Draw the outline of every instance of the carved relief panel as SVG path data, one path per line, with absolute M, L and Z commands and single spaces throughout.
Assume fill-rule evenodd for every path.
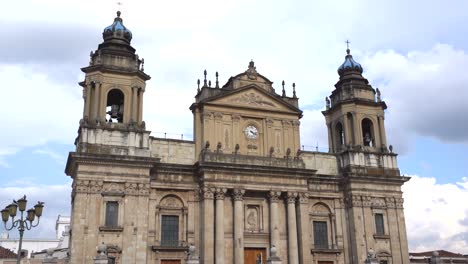
M 264 228 L 263 227 L 263 215 L 262 206 L 258 205 L 248 204 L 245 207 L 245 221 L 244 225 L 246 233 L 247 232 L 263 232 Z

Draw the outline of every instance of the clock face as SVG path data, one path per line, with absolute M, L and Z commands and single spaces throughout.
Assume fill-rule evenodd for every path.
M 258 136 L 258 131 L 256 127 L 252 125 L 247 126 L 244 130 L 245 136 L 249 139 L 256 139 Z

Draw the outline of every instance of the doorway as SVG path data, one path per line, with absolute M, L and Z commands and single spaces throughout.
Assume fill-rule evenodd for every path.
M 266 264 L 267 257 L 266 254 L 266 249 L 264 248 L 245 248 L 244 251 L 244 264 Z
M 179 260 L 161 260 L 161 262 L 159 263 L 164 264 L 179 264 L 182 262 Z

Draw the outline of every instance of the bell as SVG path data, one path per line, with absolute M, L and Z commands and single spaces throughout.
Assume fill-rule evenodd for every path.
M 118 118 L 119 116 L 119 107 L 120 109 L 119 105 L 112 105 L 111 107 L 111 111 L 108 112 L 108 113 L 111 117 L 112 118 Z

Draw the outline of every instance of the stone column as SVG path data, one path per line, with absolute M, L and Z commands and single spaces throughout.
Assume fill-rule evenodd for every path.
M 93 90 L 94 94 L 92 102 L 93 104 L 92 109 L 90 115 L 91 115 L 90 118 L 92 118 L 94 122 L 95 121 L 99 120 L 99 111 L 98 106 L 99 102 L 99 93 L 100 89 L 97 87 L 101 85 L 100 84 L 96 82 L 95 82 L 93 86 L 94 86 Z
M 299 248 L 299 257 L 300 263 L 311 263 L 310 254 L 310 245 L 311 245 L 310 241 L 309 218 L 309 199 L 307 193 L 299 193 L 299 197 L 297 221 L 298 225 L 298 233 L 302 235 L 298 238 Z
M 361 138 L 360 140 L 361 135 L 359 131 L 360 131 L 360 126 L 357 122 L 357 117 L 355 112 L 351 112 L 352 116 L 353 130 L 354 141 L 354 145 L 362 145 Z
M 280 237 L 278 225 L 278 204 L 281 193 L 280 191 L 270 191 L 268 195 L 270 202 L 270 248 L 271 248 L 275 247 L 279 253 L 280 250 Z
M 137 103 L 138 101 L 137 110 L 138 108 L 137 115 L 137 120 L 138 124 L 141 124 L 143 120 L 142 119 L 143 100 L 143 88 L 139 87 L 138 90 L 137 95 L 138 93 L 138 98 Z
M 225 256 L 224 251 L 225 246 L 224 235 L 224 201 L 225 197 L 226 189 L 216 189 L 216 213 L 215 220 L 216 226 L 215 231 L 216 229 L 215 240 L 215 264 L 223 264 Z
M 291 192 L 287 192 L 287 214 L 288 220 L 287 218 L 288 232 L 288 248 L 289 264 L 299 264 L 298 255 L 297 231 L 296 216 L 296 211 L 295 204 L 297 196 L 297 193 Z
M 88 117 L 89 120 L 90 114 L 90 109 L 91 105 L 90 105 L 92 101 L 91 100 L 92 96 L 91 93 L 92 85 L 88 83 L 84 89 L 85 89 L 83 97 L 84 97 L 84 101 L 85 105 L 84 110 L 83 117 Z
M 331 124 L 327 124 L 328 132 L 328 136 L 329 148 L 329 152 L 334 152 L 334 143 Z
M 243 235 L 244 231 L 244 225 L 243 196 L 246 190 L 235 189 L 233 190 L 234 208 L 234 239 L 233 243 L 234 249 L 234 263 L 239 264 L 244 264 L 244 239 Z
M 202 251 L 202 262 L 208 264 L 214 263 L 214 230 L 213 216 L 214 214 L 214 207 L 213 203 L 214 195 L 213 191 L 209 188 L 205 187 L 203 190 L 203 225 L 202 229 L 203 234 Z
M 137 114 L 138 108 L 137 110 L 138 105 L 137 101 L 138 97 L 137 95 L 138 87 L 135 86 L 131 88 L 132 92 L 131 102 L 130 109 L 130 120 L 132 120 L 134 122 L 138 122 Z
M 385 116 L 381 115 L 379 116 L 378 116 L 380 136 L 380 140 L 382 147 L 387 146 L 386 137 L 386 133 L 384 123 L 384 117 Z

